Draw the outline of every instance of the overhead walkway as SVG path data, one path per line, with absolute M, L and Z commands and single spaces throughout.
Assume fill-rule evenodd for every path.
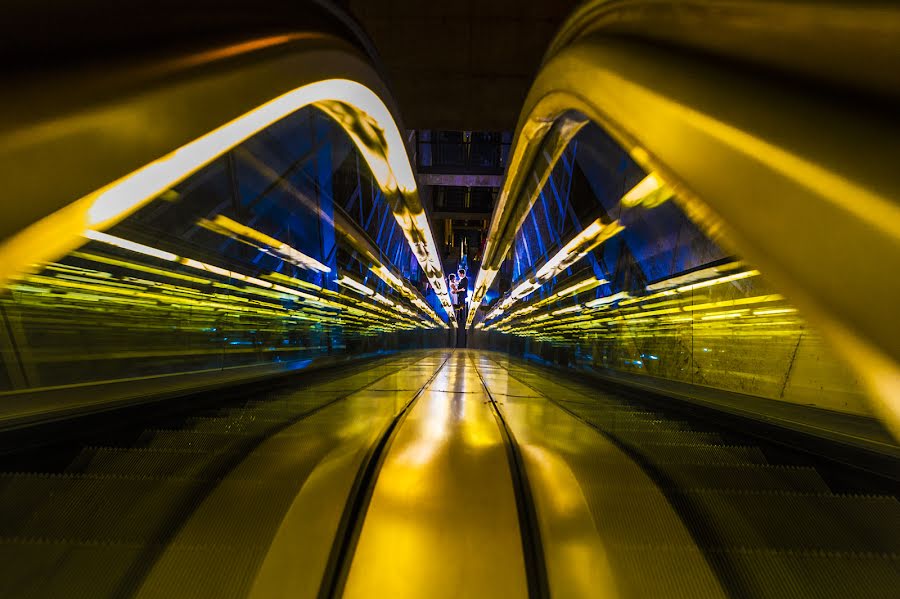
M 729 433 L 648 407 L 637 398 L 598 392 L 593 385 L 498 354 L 463 350 L 439 350 L 406 354 L 283 382 L 276 387 L 154 424 L 129 439 L 103 433 L 68 446 L 17 455 L 19 463 L 36 465 L 27 471 L 6 471 L 0 478 L 0 595 L 11 597 L 613 597 L 891 597 L 900 577 L 900 504 L 894 496 L 836 494 L 813 466 L 772 460 L 768 452 Z

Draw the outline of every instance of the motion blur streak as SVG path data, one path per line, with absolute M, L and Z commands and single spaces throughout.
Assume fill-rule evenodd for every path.
M 345 108 L 337 121 L 348 133 L 365 159 L 377 183 L 385 194 L 404 194 L 415 196 L 416 184 L 402 138 L 392 116 L 382 100 L 364 85 L 349 80 L 331 79 L 305 85 L 282 95 L 120 179 L 80 199 L 29 227 L 0 246 L 0 286 L 34 264 L 52 261 L 78 246 L 80 237 L 88 230 L 103 230 L 117 223 L 218 157 L 265 128 L 306 106 L 319 105 L 326 113 L 335 115 L 328 107 L 338 102 Z M 453 320 L 453 312 L 445 286 L 435 243 L 424 214 L 406 210 L 395 214 L 419 261 L 436 290 L 449 318 Z M 373 139 L 364 139 L 355 132 L 363 121 L 369 131 L 378 131 Z M 411 205 L 422 208 L 416 197 Z

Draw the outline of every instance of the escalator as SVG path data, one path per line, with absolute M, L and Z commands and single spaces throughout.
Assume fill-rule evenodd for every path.
M 565 456 L 579 482 L 585 509 L 604 542 L 605 556 L 620 585 L 615 590 L 623 596 L 710 597 L 889 597 L 894 593 L 898 572 L 898 542 L 900 538 L 900 507 L 895 496 L 832 491 L 814 467 L 770 460 L 771 453 L 733 432 L 676 416 L 631 396 L 598 390 L 589 380 L 566 380 L 502 356 L 480 357 L 479 371 L 523 384 L 533 397 L 508 397 L 503 408 L 520 443 Z M 596 596 L 594 585 L 573 586 L 578 579 L 563 549 L 566 528 L 548 518 L 547 527 L 558 527 L 544 538 L 552 588 L 561 596 Z M 663 517 L 666 505 L 677 511 L 681 526 L 674 526 Z M 709 584 L 710 572 L 719 585 Z M 542 469 L 535 458 L 534 470 Z
M 896 125 L 891 109 L 897 13 L 874 1 L 856 13 L 841 4 L 662 1 L 584 2 L 553 41 L 523 108 L 483 255 L 470 268 L 476 279 L 473 302 L 456 317 L 399 116 L 376 52 L 358 25 L 328 1 L 269 1 L 265 10 L 239 2 L 147 3 L 135 19 L 104 1 L 60 6 L 52 19 L 35 7 L 17 6 L 0 28 L 0 47 L 15 64 L 0 71 L 0 156 L 6 193 L 0 223 L 0 598 L 222 597 L 737 597 L 896 597 L 900 582 L 900 529 L 896 315 L 898 242 L 895 171 L 887 164 Z
M 242 597 L 250 595 L 257 570 L 266 565 L 267 555 L 286 514 L 310 494 L 315 504 L 305 506 L 300 517 L 315 521 L 302 538 L 290 542 L 303 558 L 297 575 L 302 588 L 319 588 L 345 502 L 358 469 L 382 431 L 417 391 L 399 392 L 388 382 L 399 373 L 419 387 L 435 374 L 445 356 L 415 355 L 385 359 L 351 368 L 302 386 L 284 385 L 232 402 L 226 407 L 212 407 L 142 431 L 136 438 L 115 444 L 87 440 L 64 469 L 54 472 L 7 472 L 2 476 L 3 580 L 0 596 L 9 597 Z M 313 472 L 318 472 L 317 489 L 303 492 Z
M 764 445 L 749 443 L 737 432 L 674 415 L 626 394 L 600 391 L 588 379 L 568 377 L 498 354 L 457 350 L 410 353 L 285 380 L 273 387 L 171 417 L 130 435 L 97 431 L 66 445 L 16 453 L 13 462 L 39 465 L 32 471 L 7 471 L 1 477 L 3 597 L 114 597 L 439 596 L 891 597 L 896 588 L 900 550 L 900 503 L 894 495 L 876 494 L 858 479 L 856 490 L 835 490 L 814 466 L 783 462 Z

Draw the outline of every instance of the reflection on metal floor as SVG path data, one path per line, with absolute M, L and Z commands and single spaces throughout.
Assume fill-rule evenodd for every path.
M 900 506 L 894 497 L 835 495 L 812 467 L 771 465 L 758 447 L 735 445 L 720 433 L 669 418 L 616 396 L 497 354 L 448 350 L 402 354 L 342 370 L 339 374 L 187 418 L 177 428 L 146 430 L 136 444 L 86 447 L 64 472 L 6 473 L 0 480 L 0 596 L 7 597 L 674 597 L 893 597 L 900 586 Z

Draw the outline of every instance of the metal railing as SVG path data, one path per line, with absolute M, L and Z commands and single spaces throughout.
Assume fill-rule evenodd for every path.
M 458 173 L 501 174 L 505 168 L 510 146 L 509 142 L 472 140 L 468 141 L 439 141 L 425 140 L 418 138 L 417 143 L 416 159 L 418 171 L 425 173 Z

